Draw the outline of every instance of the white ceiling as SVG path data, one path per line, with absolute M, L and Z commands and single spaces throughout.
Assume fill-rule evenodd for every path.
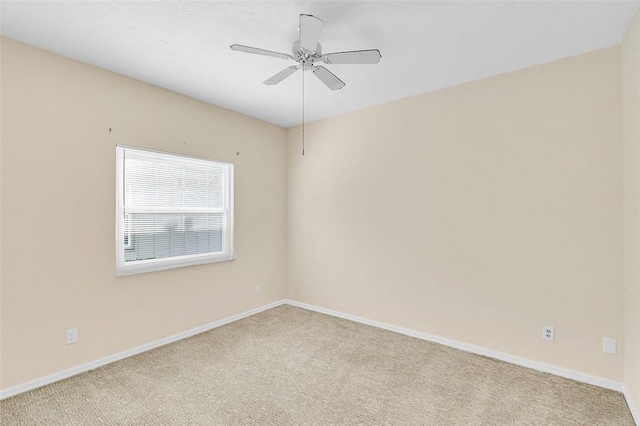
M 379 48 L 383 57 L 379 65 L 326 65 L 348 85 L 340 91 L 330 91 L 310 73 L 306 73 L 306 121 L 311 121 L 426 92 L 606 47 L 620 43 L 638 7 L 638 1 L 514 1 L 504 2 L 482 1 L 385 1 L 261 1 L 257 2 L 187 1 L 1 1 L 1 33 L 8 37 L 288 128 L 301 122 L 302 73 L 298 72 L 276 86 L 265 86 L 261 82 L 294 62 L 236 52 L 229 49 L 230 44 L 237 43 L 288 53 L 297 37 L 298 14 L 314 14 L 326 22 L 320 41 L 325 52 Z

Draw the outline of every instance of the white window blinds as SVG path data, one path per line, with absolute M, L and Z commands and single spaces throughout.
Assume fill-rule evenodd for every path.
M 117 146 L 117 202 L 116 220 L 117 276 L 227 260 L 233 259 L 233 165 L 210 160 Z

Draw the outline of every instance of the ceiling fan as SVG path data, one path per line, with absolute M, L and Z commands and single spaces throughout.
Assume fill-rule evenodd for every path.
M 323 66 L 314 64 L 318 61 L 327 64 L 378 64 L 381 58 L 380 50 L 375 49 L 339 52 L 323 54 L 319 41 L 324 22 L 313 15 L 301 14 L 299 18 L 299 39 L 293 43 L 291 54 L 283 53 L 237 44 L 232 44 L 230 48 L 236 51 L 297 61 L 297 65 L 290 66 L 264 81 L 265 85 L 276 85 L 300 69 L 304 71 L 311 70 L 316 77 L 332 90 L 337 90 L 344 87 L 345 83 Z

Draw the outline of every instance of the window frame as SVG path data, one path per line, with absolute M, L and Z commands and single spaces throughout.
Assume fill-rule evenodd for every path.
M 123 246 L 124 250 L 130 249 L 133 247 L 132 242 L 131 233 L 131 229 L 130 214 L 124 214 L 123 221 L 125 222 L 123 223 L 122 236 Z M 125 241 L 126 238 L 126 243 Z
M 234 164 L 211 159 L 123 145 L 116 145 L 116 218 L 115 223 L 116 277 L 190 266 L 229 261 L 234 260 Z M 223 227 L 222 252 L 215 252 L 131 261 L 125 262 L 125 251 L 133 246 L 130 230 L 131 223 L 124 218 L 134 212 L 125 209 L 124 200 L 124 171 L 125 159 L 124 155 L 127 150 L 132 150 L 147 153 L 161 157 L 170 157 L 184 159 L 196 162 L 212 164 L 223 169 L 226 184 L 224 188 L 224 205 L 221 211 L 226 219 L 226 226 Z M 171 208 L 167 209 L 161 207 L 157 209 L 142 208 L 150 213 L 162 213 L 173 212 L 177 214 L 199 211 L 199 208 L 185 208 L 178 212 Z M 125 234 L 129 236 L 128 245 L 124 242 Z

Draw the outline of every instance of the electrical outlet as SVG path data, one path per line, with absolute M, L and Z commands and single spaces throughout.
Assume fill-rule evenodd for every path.
M 611 354 L 616 354 L 617 352 L 617 348 L 616 339 L 605 337 L 603 337 L 603 352 Z
M 78 333 L 77 329 L 70 329 L 66 331 L 66 344 L 72 344 L 77 342 L 78 338 Z
M 255 285 L 254 290 L 255 293 L 260 293 L 260 285 Z
M 554 337 L 555 331 L 554 327 L 550 326 L 543 326 L 543 331 L 542 338 L 545 340 L 554 341 Z

